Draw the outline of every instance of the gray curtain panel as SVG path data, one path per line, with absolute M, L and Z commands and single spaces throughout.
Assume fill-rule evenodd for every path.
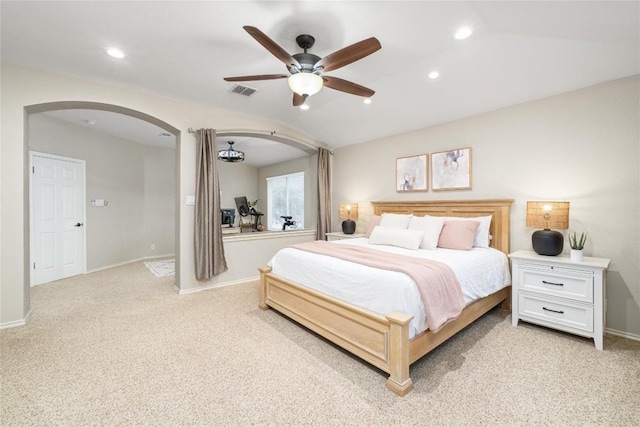
M 318 203 L 317 226 L 317 240 L 325 240 L 325 233 L 330 232 L 332 220 L 331 215 L 331 153 L 329 149 L 323 148 L 319 148 L 318 153 L 318 165 L 317 169 L 318 181 Z
M 225 258 L 221 226 L 220 193 L 217 165 L 216 135 L 214 129 L 199 129 L 196 133 L 197 150 L 196 179 L 195 230 L 195 264 L 196 276 L 198 280 L 208 280 L 228 269 Z

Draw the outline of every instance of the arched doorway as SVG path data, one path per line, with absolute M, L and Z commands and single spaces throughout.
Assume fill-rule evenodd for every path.
M 142 121 L 145 126 L 152 125 L 171 135 L 175 141 L 175 154 L 173 160 L 175 167 L 175 172 L 172 177 L 175 182 L 174 204 L 173 209 L 175 216 L 175 222 L 173 225 L 174 246 L 173 251 L 175 255 L 176 263 L 175 285 L 180 290 L 180 264 L 179 260 L 180 248 L 180 229 L 179 225 L 180 221 L 179 201 L 179 190 L 180 186 L 179 179 L 180 174 L 179 155 L 181 134 L 180 130 L 165 122 L 157 118 L 142 112 L 117 105 L 102 103 L 79 101 L 64 101 L 25 106 L 25 127 L 29 130 L 30 120 L 32 115 L 40 113 L 48 113 L 63 110 L 96 110 L 102 112 L 114 113 L 113 116 L 126 117 L 127 120 L 135 122 Z M 31 229 L 29 229 L 29 235 L 25 242 L 27 246 L 27 253 L 31 253 Z M 30 137 L 27 131 L 25 143 L 29 148 Z M 25 156 L 25 169 L 28 169 L 29 156 Z M 30 265 L 24 270 L 30 273 L 31 260 L 27 258 L 27 261 Z M 31 207 L 26 211 L 29 212 Z

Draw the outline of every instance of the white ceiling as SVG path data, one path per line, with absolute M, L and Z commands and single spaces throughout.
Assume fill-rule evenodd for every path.
M 69 110 L 58 110 L 41 113 L 47 116 L 70 123 L 77 126 L 145 145 L 172 149 L 176 147 L 176 137 L 155 125 L 133 117 L 108 111 L 94 110 L 71 109 Z M 309 153 L 291 146 L 267 139 L 243 136 L 231 136 L 227 137 L 218 137 L 216 141 L 217 150 L 228 149 L 228 141 L 233 141 L 235 150 L 243 151 L 246 158 L 244 164 L 255 167 L 262 167 L 307 156 Z
M 458 1 L 454 2 L 418 1 L 315 1 L 282 2 L 258 1 L 149 1 L 19 2 L 1 1 L 2 61 L 177 99 L 181 99 L 264 117 L 284 124 L 328 146 L 339 147 L 417 129 L 623 77 L 640 74 L 640 2 L 549 1 L 513 2 Z M 376 90 L 370 105 L 364 105 L 361 98 L 326 88 L 306 101 L 311 107 L 307 112 L 291 106 L 292 95 L 285 80 L 246 82 L 260 91 L 248 98 L 228 92 L 233 84 L 222 80 L 227 76 L 286 73 L 286 67 L 242 29 L 242 25 L 256 26 L 291 54 L 300 52 L 294 37 L 304 33 L 314 35 L 317 44 L 309 51 L 321 57 L 373 35 L 383 45 L 381 50 L 357 62 L 327 73 Z M 462 25 L 470 25 L 475 33 L 466 41 L 454 41 L 451 34 Z M 107 46 L 118 46 L 128 54 L 122 61 L 111 58 L 103 52 Z M 431 81 L 425 75 L 436 68 L 441 78 Z
M 145 145 L 167 148 L 175 148 L 176 143 L 176 139 L 174 135 L 155 125 L 145 121 L 126 115 L 100 110 L 92 110 L 73 109 L 69 110 L 59 110 L 49 111 L 41 114 L 60 120 L 94 131 L 108 134 L 120 138 L 125 139 Z

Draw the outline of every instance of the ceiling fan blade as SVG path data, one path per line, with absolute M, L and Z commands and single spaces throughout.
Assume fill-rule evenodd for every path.
M 300 63 L 281 47 L 260 30 L 258 28 L 251 26 L 244 26 L 243 28 L 257 41 L 277 58 L 282 62 L 288 67 L 295 66 L 300 68 Z
M 251 81 L 264 80 L 268 80 L 288 78 L 290 75 L 278 74 L 268 74 L 266 75 L 240 76 L 236 77 L 225 77 L 224 79 L 225 81 L 234 82 Z
M 325 72 L 340 68 L 365 57 L 381 49 L 381 45 L 375 37 L 371 37 L 346 47 L 324 57 L 317 62 L 313 67 L 323 67 Z
M 306 97 L 305 97 L 294 92 L 293 95 L 293 107 L 302 105 L 306 101 Z
M 375 91 L 365 87 L 349 81 L 335 77 L 327 76 L 321 76 L 324 82 L 324 86 L 336 90 L 364 97 L 372 97 Z

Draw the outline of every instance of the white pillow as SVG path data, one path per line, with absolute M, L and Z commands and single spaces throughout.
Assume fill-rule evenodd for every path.
M 423 249 L 434 250 L 437 248 L 439 237 L 445 221 L 444 217 L 439 217 L 426 215 L 421 217 L 417 216 L 413 216 L 410 220 L 408 228 L 410 230 L 423 230 L 423 235 L 420 247 Z
M 480 226 L 479 226 L 474 239 L 473 246 L 475 247 L 488 248 L 491 237 L 489 233 L 489 229 L 492 217 L 490 214 L 489 216 L 479 217 L 446 217 L 445 220 L 448 221 L 476 221 L 480 222 Z
M 400 247 L 408 249 L 417 250 L 419 247 L 422 240 L 423 231 L 419 230 L 414 230 L 391 228 L 379 226 L 376 226 L 373 230 L 369 239 L 370 244 L 388 245 Z
M 411 214 L 401 214 L 383 213 L 381 217 L 380 226 L 382 227 L 398 229 L 407 229 L 410 220 L 412 216 Z

